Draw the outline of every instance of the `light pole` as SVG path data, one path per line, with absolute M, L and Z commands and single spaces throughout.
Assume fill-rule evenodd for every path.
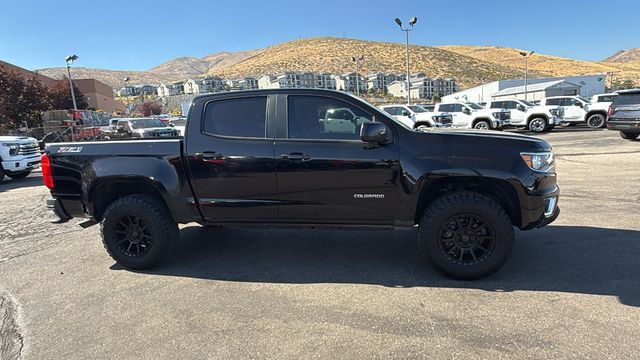
M 125 93 L 125 106 L 126 104 L 125 110 L 125 114 L 129 114 L 129 97 L 128 92 L 127 85 L 130 80 L 130 78 L 129 77 L 125 77 L 123 80 Z
M 73 87 L 72 78 L 71 80 L 70 66 L 74 61 L 78 59 L 78 56 L 74 54 L 74 55 L 67 56 L 65 59 L 67 66 L 68 75 L 69 83 L 73 105 L 74 110 L 77 110 L 77 106 Z
M 410 105 L 410 94 L 411 84 L 410 77 L 409 54 L 409 33 L 413 28 L 413 27 L 417 22 L 417 17 L 412 17 L 409 22 L 410 27 L 403 29 L 402 22 L 399 18 L 395 18 L 395 21 L 398 25 L 402 31 L 404 31 L 406 35 L 406 61 L 407 83 L 407 104 Z
M 363 60 L 364 59 L 363 55 L 358 56 L 360 57 L 352 57 L 352 60 L 355 64 L 355 81 L 356 95 L 358 96 L 360 95 L 359 90 L 359 79 L 358 66 L 358 62 Z
M 523 100 L 527 101 L 528 99 L 528 71 L 528 59 L 533 53 L 534 55 L 534 51 L 526 52 L 523 51 L 518 53 L 524 57 L 525 63 L 524 84 L 524 93 L 525 99 Z

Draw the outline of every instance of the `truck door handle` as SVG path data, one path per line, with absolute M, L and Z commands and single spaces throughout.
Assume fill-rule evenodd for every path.
M 302 161 L 310 160 L 310 155 L 308 154 L 304 154 L 300 152 L 294 152 L 287 154 L 283 154 L 281 155 L 281 159 L 290 160 L 304 160 Z
M 220 154 L 216 154 L 216 152 L 212 151 L 204 151 L 206 152 L 199 153 L 195 153 L 195 157 L 203 159 L 209 159 L 220 158 L 221 156 Z

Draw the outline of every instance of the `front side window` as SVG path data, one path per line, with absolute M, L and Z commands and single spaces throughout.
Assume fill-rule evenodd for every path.
M 211 102 L 206 105 L 204 129 L 206 133 L 217 135 L 230 136 L 262 138 L 266 137 L 266 115 L 267 97 L 249 97 L 245 98 L 228 99 Z
M 461 104 L 453 104 L 451 105 L 450 106 L 451 110 L 450 111 L 455 113 L 462 112 L 463 110 L 463 105 Z
M 440 112 L 451 112 L 452 108 L 450 104 L 440 104 L 438 108 Z
M 505 108 L 506 105 L 505 102 L 501 101 L 496 101 L 498 102 L 492 102 L 489 108 L 494 109 L 501 109 Z
M 298 139 L 326 139 L 349 140 L 360 140 L 360 128 L 363 123 L 372 121 L 373 116 L 356 107 L 337 99 L 315 96 L 289 96 L 287 105 L 288 113 L 288 130 L 289 138 Z

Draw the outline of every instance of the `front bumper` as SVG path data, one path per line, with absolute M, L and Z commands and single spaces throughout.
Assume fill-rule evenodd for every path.
M 558 206 L 559 198 L 559 188 L 555 185 L 551 190 L 527 194 L 521 198 L 522 225 L 521 228 L 525 230 L 542 227 L 552 223 L 559 216 L 560 210 Z
M 5 171 L 9 173 L 17 173 L 32 170 L 36 168 L 40 167 L 40 155 L 35 155 L 37 156 L 22 157 L 19 159 L 3 161 L 2 166 Z

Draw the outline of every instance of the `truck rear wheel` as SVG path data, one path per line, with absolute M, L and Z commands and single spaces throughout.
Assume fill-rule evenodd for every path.
M 179 236 L 178 226 L 171 216 L 165 205 L 150 195 L 137 194 L 122 197 L 111 203 L 105 211 L 101 224 L 101 233 L 104 247 L 112 258 L 119 264 L 127 268 L 139 270 L 152 268 L 161 262 L 170 252 L 173 245 L 177 240 Z
M 433 201 L 426 209 L 421 220 L 419 230 L 419 238 L 420 246 L 434 268 L 449 278 L 464 280 L 475 280 L 491 275 L 500 269 L 510 256 L 514 241 L 514 231 L 509 217 L 501 206 L 489 198 L 478 193 L 466 192 L 458 192 L 445 195 Z
M 591 128 L 601 128 L 605 126 L 606 122 L 605 116 L 601 114 L 593 114 L 592 116 L 591 114 L 587 120 L 587 125 Z

